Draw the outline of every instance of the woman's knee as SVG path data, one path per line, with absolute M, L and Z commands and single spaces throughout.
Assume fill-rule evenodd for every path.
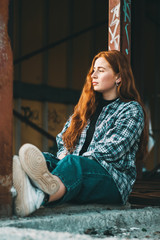
M 79 169 L 77 170 L 82 171 L 82 165 L 81 160 L 79 156 L 73 155 L 69 154 L 71 155 L 68 155 L 64 158 L 61 160 L 60 161 L 58 165 L 62 167 L 63 168 L 69 168 L 73 170 L 76 169 L 74 170 Z

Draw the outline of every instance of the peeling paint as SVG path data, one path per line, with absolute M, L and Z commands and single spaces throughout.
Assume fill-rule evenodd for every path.
M 10 174 L 11 175 L 6 175 L 4 176 L 0 175 L 0 182 L 1 186 L 6 187 L 10 187 L 12 184 L 12 175 Z
M 6 25 L 1 17 L 0 22 L 0 49 L 3 49 L 5 46 L 7 41 L 5 40 L 7 40 L 6 37 Z
M 1 161 L 0 165 L 0 216 L 10 216 L 12 213 L 12 196 L 10 191 L 12 184 L 12 170 L 11 166 L 12 162 L 12 114 L 13 102 L 12 98 L 13 90 L 13 56 L 7 29 L 8 23 L 8 12 L 9 0 L 0 0 L 0 107 L 1 111 L 0 124 L 0 157 Z

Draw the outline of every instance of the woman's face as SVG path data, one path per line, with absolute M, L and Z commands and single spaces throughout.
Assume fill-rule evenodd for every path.
M 118 83 L 122 80 L 120 78 L 118 79 L 116 74 L 113 71 L 110 65 L 105 58 L 101 57 L 99 57 L 95 62 L 94 64 L 93 71 L 92 75 L 91 75 L 93 87 L 95 91 L 102 93 L 104 99 L 109 100 L 115 99 L 117 96 L 117 88 L 116 83 Z

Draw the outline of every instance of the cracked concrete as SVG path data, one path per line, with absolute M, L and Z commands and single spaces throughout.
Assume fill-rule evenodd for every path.
M 108 239 L 153 239 L 157 240 L 160 239 L 160 207 L 149 207 L 141 209 L 130 209 L 130 205 L 120 207 L 114 206 L 93 204 L 89 205 L 75 205 L 65 204 L 54 208 L 42 208 L 30 216 L 25 218 L 13 217 L 9 219 L 4 218 L 0 220 L 0 239 L 3 240 L 35 240 L 33 239 L 39 240 L 54 239 L 58 240 L 65 239 L 65 240 L 72 239 L 78 240 L 79 239 L 85 240 L 94 239 L 101 239 L 99 238 Z

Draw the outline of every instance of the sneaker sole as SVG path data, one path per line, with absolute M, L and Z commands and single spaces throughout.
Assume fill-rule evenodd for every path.
M 17 156 L 14 156 L 13 159 L 13 185 L 17 192 L 17 195 L 14 202 L 14 210 L 15 214 L 22 217 L 26 216 L 30 214 L 30 212 L 28 208 L 28 206 L 26 202 L 27 196 L 25 196 L 25 191 L 24 191 L 26 188 L 27 187 L 26 178 L 27 177 L 21 166 L 20 162 Z
M 59 187 L 59 183 L 57 181 L 54 177 L 48 170 L 45 159 L 42 153 L 38 148 L 31 144 L 25 144 L 20 148 L 19 152 L 19 156 L 21 164 L 23 169 L 33 182 L 36 186 L 44 192 L 50 195 L 54 194 L 58 191 Z

